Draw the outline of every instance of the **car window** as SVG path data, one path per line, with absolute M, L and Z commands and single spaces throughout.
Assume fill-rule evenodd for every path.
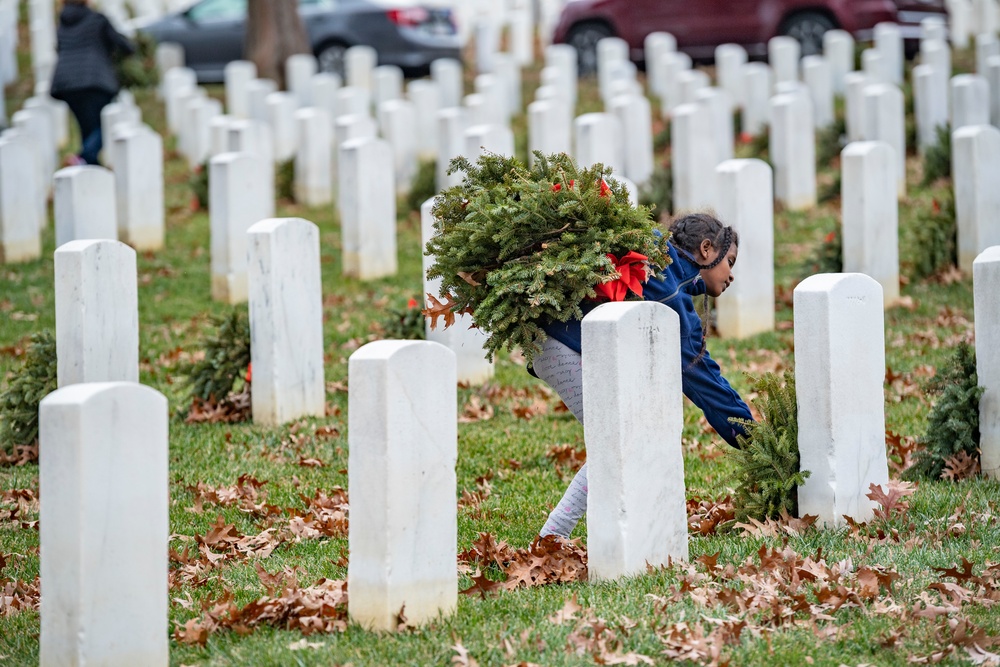
M 238 20 L 245 18 L 247 11 L 247 0 L 205 0 L 193 6 L 188 12 L 189 18 L 199 23 Z

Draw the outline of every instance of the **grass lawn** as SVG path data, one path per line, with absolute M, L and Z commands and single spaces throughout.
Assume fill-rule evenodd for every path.
M 282 621 L 207 633 L 202 643 L 171 639 L 171 665 L 503 665 L 658 664 L 676 656 L 696 664 L 833 665 L 989 662 L 1000 632 L 1000 567 L 1000 483 L 979 479 L 925 482 L 881 519 L 861 528 L 824 531 L 795 525 L 691 532 L 690 561 L 616 583 L 570 583 L 460 597 L 457 613 L 423 628 L 379 635 L 350 624 L 307 636 Z M 283 589 L 265 573 L 294 577 L 301 592 L 321 579 L 346 579 L 347 541 L 342 522 L 324 530 L 303 529 L 338 487 L 347 487 L 347 358 L 361 344 L 378 338 L 387 311 L 421 296 L 419 214 L 400 204 L 398 276 L 365 284 L 341 277 L 340 232 L 334 208 L 308 209 L 282 200 L 277 215 L 310 219 L 321 229 L 328 417 L 270 429 L 241 424 L 188 424 L 177 415 L 170 422 L 171 631 L 193 639 L 191 623 L 217 603 L 241 608 L 265 595 L 280 596 Z M 526 373 L 516 354 L 500 358 L 491 388 L 459 388 L 458 411 L 471 417 L 459 425 L 458 495 L 460 552 L 488 533 L 516 548 L 527 548 L 573 473 L 549 454 L 557 444 L 583 450 L 583 428 Z M 180 365 L 196 356 L 213 330 L 212 318 L 230 311 L 209 298 L 209 215 L 191 210 L 188 171 L 168 140 L 166 173 L 167 248 L 138 258 L 141 381 L 168 396 L 173 416 L 188 406 Z M 971 277 L 950 275 L 947 279 L 903 281 L 904 305 L 886 312 L 886 425 L 906 443 L 923 432 L 933 398 L 924 387 L 958 342 L 973 340 Z M 833 198 L 809 213 L 778 212 L 776 223 L 777 331 L 742 341 L 710 339 L 708 347 L 738 391 L 749 397 L 750 381 L 743 374 L 788 369 L 793 359 L 791 288 L 809 272 L 810 259 L 839 220 L 839 200 Z M 0 664 L 29 665 L 39 662 L 38 611 L 15 609 L 13 592 L 38 583 L 38 466 L 0 467 L 0 586 L 11 599 L 0 599 Z M 43 260 L 0 267 L 0 392 L 18 370 L 31 333 L 54 328 L 53 264 L 54 236 L 51 225 L 45 232 Z M 729 494 L 736 481 L 718 437 L 704 428 L 699 410 L 685 405 L 685 479 L 690 506 L 711 507 Z M 949 195 L 947 180 L 923 187 L 921 161 L 912 157 L 909 193 L 900 206 L 901 254 L 905 276 L 926 247 L 916 240 L 925 213 Z M 137 94 L 146 122 L 163 132 L 163 108 L 148 91 Z M 197 560 L 196 535 L 220 561 L 213 567 L 184 564 L 186 556 Z M 596 85 L 582 81 L 580 112 L 598 108 Z M 22 83 L 10 90 L 9 109 L 17 109 L 30 87 Z M 821 166 L 820 183 L 832 184 L 839 158 Z M 230 546 L 210 535 L 261 536 Z M 479 563 L 490 581 L 504 578 L 497 564 Z M 131 517 L 121 508 L 120 539 L 129 540 Z M 538 71 L 525 72 L 526 100 L 538 83 Z M 519 150 L 525 151 L 524 116 L 515 121 Z M 459 577 L 462 590 L 471 587 L 474 563 Z M 492 407 L 492 417 L 475 420 L 481 405 Z M 574 535 L 586 543 L 585 524 Z

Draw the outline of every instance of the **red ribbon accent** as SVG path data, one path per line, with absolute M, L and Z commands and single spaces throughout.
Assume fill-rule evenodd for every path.
M 606 182 L 602 179 L 600 183 L 600 188 L 599 197 L 610 197 L 611 193 L 611 189 Z M 643 257 L 643 261 L 647 258 Z M 634 254 L 633 252 L 629 254 Z
M 646 265 L 647 257 L 636 252 L 631 251 L 620 259 L 609 253 L 607 257 L 613 262 L 620 278 L 604 283 L 600 283 L 594 288 L 598 298 L 602 297 L 613 302 L 624 301 L 629 290 L 641 297 L 643 293 L 642 283 L 647 279 Z
M 559 192 L 562 188 L 562 183 L 557 183 L 552 186 L 552 192 Z M 568 187 L 573 188 L 575 184 L 575 180 L 572 179 L 568 181 Z

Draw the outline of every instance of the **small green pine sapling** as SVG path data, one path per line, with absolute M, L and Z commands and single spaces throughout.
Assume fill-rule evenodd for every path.
M 33 445 L 37 439 L 39 430 L 38 407 L 43 398 L 57 389 L 57 363 L 55 338 L 51 331 L 45 330 L 32 336 L 22 368 L 14 376 L 7 390 L 0 394 L 0 451 L 11 452 L 15 447 Z
M 953 357 L 944 369 L 940 369 L 930 390 L 938 392 L 938 398 L 928 417 L 927 431 L 918 443 L 924 447 L 915 455 L 915 463 L 905 471 L 904 478 L 911 480 L 928 479 L 939 479 L 944 471 L 948 460 L 957 454 L 964 453 L 978 460 L 980 443 L 979 414 L 979 402 L 984 390 L 978 383 L 975 348 L 967 343 L 960 343 L 956 349 Z
M 797 489 L 809 475 L 809 471 L 800 470 L 797 434 L 797 405 L 793 372 L 789 370 L 781 378 L 770 372 L 753 381 L 753 389 L 759 396 L 752 401 L 763 419 L 757 423 L 733 419 L 745 427 L 746 435 L 738 435 L 739 449 L 728 447 L 729 457 L 736 467 L 737 485 L 733 501 L 737 520 L 778 518 L 783 511 L 794 517 L 797 512 Z

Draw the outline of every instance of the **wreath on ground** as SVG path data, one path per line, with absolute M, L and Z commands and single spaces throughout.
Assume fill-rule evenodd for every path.
M 537 151 L 530 169 L 514 158 L 487 153 L 474 164 L 462 156 L 451 161 L 450 172 L 465 172 L 462 184 L 443 191 L 434 202 L 435 233 L 425 250 L 436 259 L 427 276 L 442 279 L 439 295 L 428 294 L 430 302 L 425 312 L 435 328 L 440 317 L 450 327 L 459 313 L 471 313 L 474 325 L 488 334 L 485 345 L 490 360 L 502 349 L 519 346 L 529 363 L 546 338 L 543 326 L 548 322 L 562 322 L 582 318 L 584 301 L 641 299 L 643 282 L 669 264 L 666 235 L 659 235 L 649 207 L 630 205 L 627 189 L 611 177 L 611 170 L 600 163 L 582 170 L 565 154 L 546 156 Z

